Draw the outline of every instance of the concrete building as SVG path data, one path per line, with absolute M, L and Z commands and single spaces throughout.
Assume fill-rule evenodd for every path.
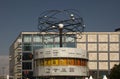
M 119 64 L 120 62 L 120 32 L 84 32 L 82 36 L 82 39 L 74 39 L 66 35 L 64 36 L 63 41 L 63 47 L 66 47 L 79 48 L 87 51 L 88 55 L 89 61 L 88 65 L 90 70 L 89 73 L 89 75 L 91 75 L 95 78 L 100 78 L 104 75 L 108 75 L 110 73 L 110 69 L 116 64 Z M 9 73 L 10 71 L 10 76 L 14 76 L 12 77 L 16 79 L 27 78 L 33 78 L 33 73 L 35 65 L 33 62 L 33 54 L 35 51 L 36 50 L 40 48 L 46 48 L 59 47 L 59 38 L 48 38 L 51 36 L 55 37 L 55 34 L 49 34 L 51 35 L 46 34 L 40 35 L 40 33 L 38 32 L 21 32 L 19 36 L 17 38 L 13 43 L 10 48 L 10 67 Z M 76 36 L 78 36 L 77 34 Z M 44 38 L 44 42 L 43 40 Z
M 0 58 L 0 79 L 4 79 L 2 78 L 6 79 L 6 77 L 9 73 L 9 56 L 7 55 L 1 55 Z

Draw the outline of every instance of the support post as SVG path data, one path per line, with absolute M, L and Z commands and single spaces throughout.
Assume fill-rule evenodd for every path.
M 63 28 L 59 28 L 59 35 L 60 43 L 59 41 L 60 47 L 63 47 L 62 42 L 62 32 Z

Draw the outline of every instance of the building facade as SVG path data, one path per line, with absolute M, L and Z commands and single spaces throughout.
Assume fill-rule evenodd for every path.
M 120 62 L 120 32 L 84 32 L 81 39 L 75 39 L 68 36 L 70 35 L 63 35 L 63 47 L 80 48 L 87 51 L 88 55 L 89 63 L 88 62 L 89 70 L 89 75 L 91 75 L 95 78 L 100 78 L 104 75 L 108 75 L 110 73 L 110 69 L 116 64 L 119 64 Z M 10 48 L 10 66 L 9 68 L 10 76 L 14 78 L 14 79 L 29 78 L 33 78 L 34 65 L 36 65 L 33 62 L 33 54 L 35 51 L 36 50 L 42 48 L 48 48 L 59 47 L 59 37 L 54 37 L 57 35 L 53 34 L 45 34 L 45 33 L 41 35 L 39 32 L 21 32 L 17 39 L 14 41 Z M 50 38 L 51 36 L 52 38 L 52 39 Z
M 93 75 L 94 78 L 102 77 L 102 75 L 107 74 L 105 75 L 109 75 L 110 71 L 110 70 L 115 64 L 119 64 L 120 62 L 120 32 L 88 32 L 84 34 L 81 40 L 78 41 L 77 46 L 79 48 L 81 48 L 87 50 L 89 55 L 88 54 L 89 63 L 90 75 Z

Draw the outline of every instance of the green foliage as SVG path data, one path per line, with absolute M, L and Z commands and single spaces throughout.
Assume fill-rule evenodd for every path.
M 114 65 L 114 66 L 111 70 L 110 75 L 110 77 L 109 75 L 110 79 L 120 79 L 120 64 L 118 65 Z

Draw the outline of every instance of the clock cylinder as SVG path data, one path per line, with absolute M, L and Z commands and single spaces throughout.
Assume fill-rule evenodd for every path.
M 69 77 L 77 77 L 88 76 L 88 59 L 87 52 L 81 49 L 75 48 L 42 48 L 44 49 L 39 49 L 34 52 L 34 62 L 35 66 L 34 69 L 35 67 L 34 72 L 34 76 L 41 78 L 44 77 L 54 77 L 56 79 L 60 77 L 64 77 L 62 76 Z

